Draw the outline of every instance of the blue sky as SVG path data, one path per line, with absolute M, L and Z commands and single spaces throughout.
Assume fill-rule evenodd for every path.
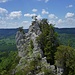
M 47 18 L 49 22 L 50 23 L 55 24 L 55 27 L 62 28 L 75 28 L 75 0 L 0 0 L 0 28 L 17 28 L 21 26 L 23 26 L 25 29 L 29 28 L 30 25 L 32 20 L 31 16 L 37 15 L 38 16 L 37 19 Z

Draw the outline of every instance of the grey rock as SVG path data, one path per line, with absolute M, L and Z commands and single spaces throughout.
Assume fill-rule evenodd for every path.
M 24 39 L 25 35 L 19 31 L 16 33 L 16 35 L 15 40 L 16 38 L 16 43 L 18 50 L 18 55 L 21 57 L 25 56 L 24 47 L 25 40 Z
M 43 67 L 50 69 L 50 65 L 51 64 L 47 63 L 46 57 L 43 57 L 43 52 L 39 46 L 36 39 L 41 33 L 38 21 L 36 21 L 33 26 L 32 24 L 29 28 L 29 29 L 28 33 L 24 34 L 19 31 L 16 33 L 16 38 L 15 36 L 16 40 L 16 44 L 18 49 L 18 56 L 21 57 L 21 58 L 17 66 L 16 67 L 16 72 L 20 70 L 23 70 L 25 67 L 26 66 L 32 61 L 33 61 L 35 57 L 36 60 L 39 54 L 40 58 L 39 63 L 41 63 L 41 66 L 39 66 L 36 64 L 37 65 L 37 69 L 39 69 Z M 32 40 L 34 48 L 33 49 L 31 54 L 30 50 L 30 41 Z M 38 72 L 40 73 L 36 74 L 37 75 L 44 75 L 44 72 Z M 29 73 L 31 73 L 30 71 Z

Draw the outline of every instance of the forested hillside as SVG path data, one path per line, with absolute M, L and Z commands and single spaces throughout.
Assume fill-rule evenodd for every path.
M 6 47 L 11 47 L 11 50 L 13 48 L 15 49 L 16 46 L 15 46 L 15 35 L 18 29 L 0 29 L 0 50 L 4 50 L 7 49 Z M 71 46 L 75 48 L 75 42 L 74 42 L 75 41 L 75 28 L 60 28 L 60 29 L 59 28 L 55 28 L 55 30 L 58 33 L 58 38 L 59 38 L 60 43 L 64 44 L 64 45 L 68 45 L 68 42 Z M 28 29 L 24 29 L 24 31 L 27 33 L 28 32 Z M 4 49 L 2 49 L 3 47 Z M 8 48 L 10 50 L 10 48 Z M 5 47 L 5 48 L 4 47 Z
M 59 42 L 63 45 L 70 46 L 74 48 L 75 48 L 75 34 L 58 34 Z
M 62 33 L 69 34 L 75 34 L 75 28 L 55 28 L 55 31 L 61 34 L 61 33 L 64 34 Z
M 11 36 L 15 36 L 16 33 L 18 29 L 0 29 L 0 39 L 3 38 Z M 64 34 L 62 33 L 69 34 L 75 34 L 75 28 L 55 28 L 55 31 L 61 34 L 61 33 Z M 28 29 L 24 29 L 25 32 L 28 32 Z
M 15 68 L 15 67 L 18 63 L 20 58 L 16 55 L 18 55 L 17 52 L 18 51 L 16 46 L 15 37 L 16 33 L 18 29 L 0 29 L 0 74 L 2 75 L 6 74 L 7 75 L 11 73 L 9 72 L 13 69 L 11 68 Z M 67 47 L 66 46 L 70 46 L 71 47 L 75 48 L 75 28 L 64 28 L 58 29 L 60 28 L 55 28 L 55 33 L 56 31 L 58 36 L 57 36 L 59 43 L 59 44 L 64 45 L 65 45 L 65 48 L 64 46 L 59 46 L 58 49 L 60 51 L 57 51 L 57 53 L 55 57 L 55 59 L 59 59 L 57 60 L 62 59 L 64 58 L 62 56 L 61 58 L 57 56 L 59 52 L 61 54 L 60 49 L 61 47 L 62 49 L 62 47 L 66 49 Z M 46 54 L 46 51 L 45 53 L 45 57 L 46 55 L 48 60 L 52 60 L 53 61 L 54 59 L 53 57 L 52 59 L 48 57 L 50 54 Z M 24 30 L 27 34 L 28 30 L 28 29 L 24 29 Z M 43 30 L 41 31 L 45 33 L 44 29 L 41 29 Z M 45 34 L 41 34 L 40 37 L 41 35 L 46 36 Z M 47 48 L 46 48 L 43 50 L 47 51 Z M 43 47 L 48 47 L 46 45 Z M 67 49 L 72 49 L 70 48 L 68 47 L 69 48 Z M 54 62 L 52 62 L 50 63 L 54 63 Z
M 14 38 L 16 33 L 18 29 L 0 29 L 0 39 L 6 38 L 10 38 L 8 37 L 13 38 Z M 29 31 L 27 30 L 29 29 L 25 29 L 25 32 Z

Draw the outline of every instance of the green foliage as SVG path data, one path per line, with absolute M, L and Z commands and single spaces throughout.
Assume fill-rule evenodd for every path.
M 45 69 L 42 71 L 44 71 L 44 75 L 54 75 L 50 69 L 43 68 Z
M 60 43 L 60 44 L 68 46 L 75 48 L 75 34 L 59 34 L 58 36 Z
M 14 36 L 7 36 L 9 37 L 0 39 L 0 75 L 10 75 L 10 71 L 15 68 L 15 67 L 18 63 L 19 61 L 19 57 L 17 57 L 17 50 Z
M 32 39 L 30 42 L 31 49 L 35 48 L 34 47 Z
M 18 30 L 24 34 L 25 34 L 24 29 L 23 31 L 23 27 L 19 27 Z
M 40 62 L 41 58 L 41 55 L 39 54 L 38 53 L 37 58 Z
M 13 68 L 14 70 L 15 67 L 18 63 L 20 58 L 18 57 L 17 56 L 17 52 L 13 51 L 12 51 L 10 52 L 9 53 L 9 54 L 5 52 L 3 53 L 4 52 L 0 52 L 0 54 L 3 56 L 0 56 L 0 61 L 1 59 L 0 66 L 0 74 L 3 75 L 10 75 L 10 74 Z M 2 55 L 5 54 L 4 56 Z
M 21 69 L 20 71 L 15 74 L 16 75 L 26 75 L 26 73 L 24 71 L 23 73 Z
M 47 19 L 42 19 L 42 20 L 39 26 L 40 26 L 41 32 L 42 30 L 42 35 L 41 33 L 37 39 L 38 42 L 40 46 L 44 53 L 44 54 L 47 58 L 48 62 L 51 62 L 49 63 L 54 64 L 54 53 L 56 52 L 56 48 L 59 44 L 58 43 L 57 36 L 55 32 L 54 28 L 52 24 L 50 24 L 49 26 L 48 21 Z
M 30 42 L 28 49 L 29 49 L 29 57 L 33 52 L 33 47 L 34 49 L 33 41 L 31 39 Z
M 22 70 L 16 73 L 16 75 L 20 75 L 19 73 L 21 72 L 21 75 L 29 75 L 34 75 L 40 72 L 41 70 L 36 68 L 38 67 L 36 66 L 40 66 L 39 60 L 35 58 L 34 58 L 29 62 L 26 64 L 28 65 L 24 67 L 26 68 L 24 68 L 22 72 Z M 29 73 L 30 73 L 31 74 L 29 74 Z
M 8 38 L 4 38 L 0 40 L 0 51 L 7 51 L 5 52 L 10 51 L 12 51 L 15 50 L 13 51 L 17 50 L 16 43 L 15 44 L 15 39 L 10 37 Z
M 39 45 L 43 51 L 44 52 L 44 56 L 48 57 L 47 58 L 47 61 L 51 63 L 52 64 L 54 64 L 54 62 L 56 59 L 56 61 L 55 65 L 58 66 L 62 67 L 64 68 L 64 72 L 63 75 L 74 75 L 75 73 L 75 49 L 74 51 L 75 45 L 75 34 L 59 34 L 59 37 L 58 35 L 55 31 L 55 29 L 51 23 L 50 26 L 47 19 L 42 19 L 42 20 L 39 26 L 41 30 L 42 34 L 37 38 L 37 43 L 38 41 Z M 21 58 L 17 56 L 17 52 L 16 49 L 17 51 L 15 40 L 15 38 L 13 34 L 12 36 L 6 35 L 7 37 L 6 39 L 4 36 L 0 35 L 0 39 L 1 37 L 0 42 L 0 75 L 12 75 L 10 74 L 11 72 L 15 67 L 18 63 L 20 59 Z M 14 75 L 26 75 L 26 74 L 30 75 L 34 75 L 44 71 L 44 74 L 47 75 L 53 75 L 53 74 L 50 69 L 44 68 L 42 71 L 42 67 L 41 63 L 39 63 L 41 59 L 40 55 L 37 55 L 37 56 L 36 60 L 35 57 L 32 61 L 28 62 L 23 61 L 25 62 L 23 63 L 27 63 L 27 66 L 25 66 L 25 69 L 19 71 Z M 34 47 L 33 42 L 31 39 L 29 48 L 30 52 L 30 55 L 32 52 L 34 51 L 32 51 Z M 23 27 L 20 27 L 19 29 L 20 33 L 21 31 L 24 35 L 25 33 L 23 29 Z M 58 39 L 56 38 L 59 38 L 60 42 L 60 44 L 63 44 L 59 46 Z M 38 68 L 37 70 L 37 66 L 40 66 L 39 70 Z M 64 32 L 64 31 L 65 30 L 61 31 Z M 65 45 L 67 46 L 62 46 Z M 35 23 L 34 21 L 33 23 Z M 73 47 L 72 49 L 71 47 L 72 47 Z M 55 59 L 54 58 L 55 55 Z
M 51 70 L 52 69 L 48 69 L 45 67 L 39 62 L 42 62 L 38 59 L 36 58 L 32 58 L 34 59 L 30 60 L 30 62 L 28 62 L 24 69 L 17 72 L 15 75 L 36 75 L 36 74 L 44 72 L 44 75 L 54 75 Z
M 57 52 L 55 54 L 55 58 L 57 62 L 56 61 L 56 65 L 64 68 L 64 75 L 74 75 L 75 73 L 75 50 L 72 48 L 68 46 L 64 46 L 62 45 L 57 48 Z

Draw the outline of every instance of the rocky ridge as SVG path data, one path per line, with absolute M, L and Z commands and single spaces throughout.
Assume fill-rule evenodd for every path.
M 37 38 L 41 33 L 39 25 L 39 22 L 36 20 L 35 22 L 34 20 L 32 24 L 29 28 L 29 29 L 28 33 L 26 33 L 24 34 L 23 32 L 19 31 L 17 31 L 16 36 L 16 43 L 18 50 L 18 56 L 21 57 L 21 58 L 18 65 L 17 65 L 15 69 L 15 73 L 19 72 L 20 70 L 25 72 L 26 70 L 26 75 L 45 75 L 45 72 L 48 71 L 51 73 L 53 70 L 54 71 L 55 68 L 52 67 L 51 69 L 50 63 L 47 63 L 46 57 L 43 57 L 43 52 L 38 44 L 36 38 L 37 40 Z M 26 69 L 26 68 L 28 68 L 27 72 Z M 33 66 L 33 70 L 32 68 Z M 50 70 L 52 69 L 52 71 Z

